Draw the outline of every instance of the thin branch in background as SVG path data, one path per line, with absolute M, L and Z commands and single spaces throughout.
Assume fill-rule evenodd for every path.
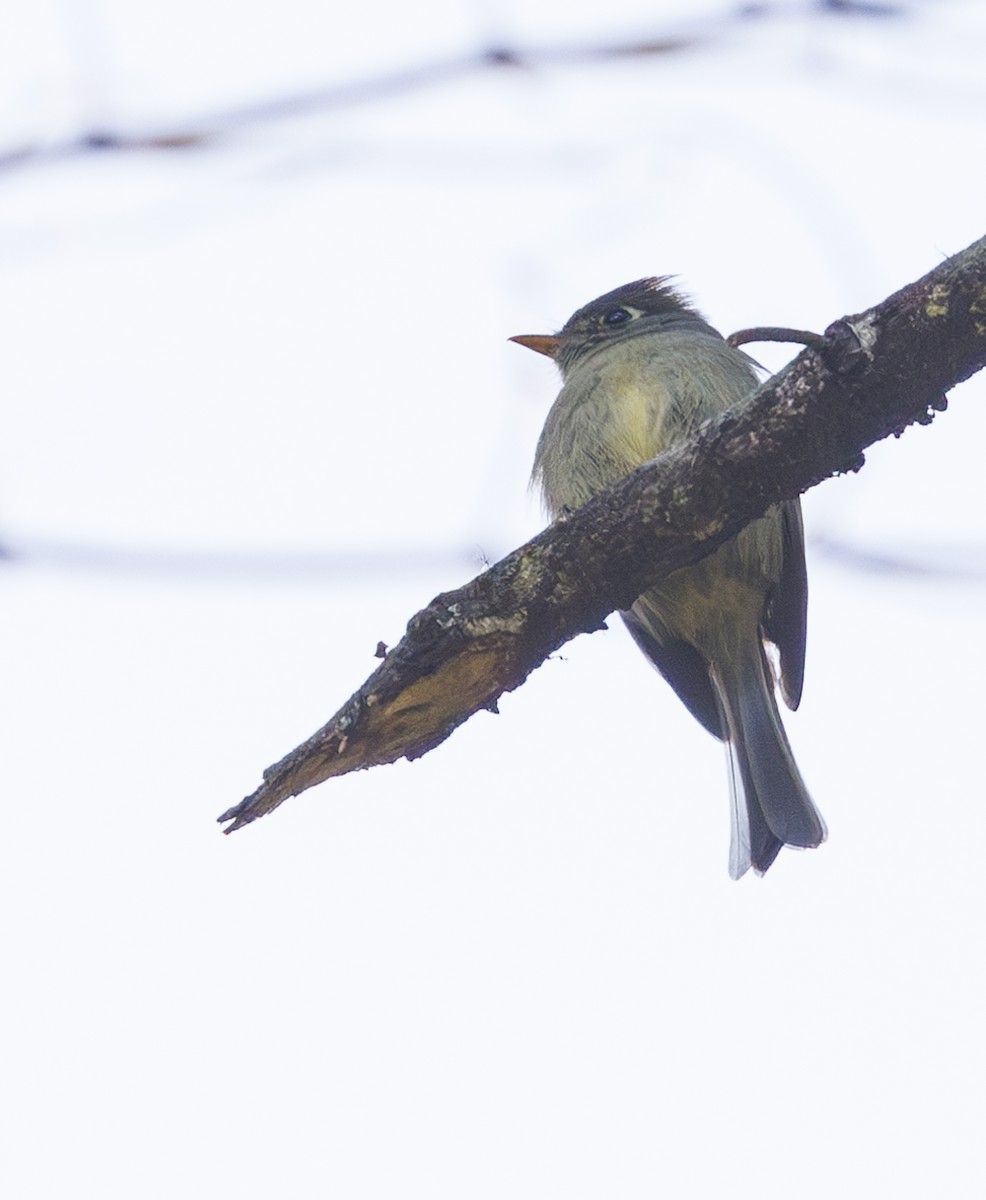
M 158 150 L 182 150 L 200 147 L 219 140 L 223 136 L 249 127 L 305 117 L 311 114 L 381 101 L 421 90 L 438 87 L 468 75 L 493 70 L 532 68 L 563 63 L 672 53 L 697 44 L 699 39 L 650 39 L 629 44 L 565 48 L 525 52 L 501 46 L 470 54 L 423 64 L 349 83 L 335 84 L 262 100 L 199 116 L 181 124 L 138 133 L 102 128 L 92 129 L 73 139 L 48 145 L 40 143 L 16 146 L 0 151 L 0 172 L 91 153 Z
M 856 572 L 877 575 L 893 575 L 908 579 L 939 583 L 943 581 L 964 584 L 978 584 L 986 581 L 986 545 L 976 543 L 916 548 L 910 553 L 906 547 L 899 547 L 893 552 L 862 546 L 855 546 L 841 539 L 815 535 L 808 540 L 811 552 L 828 558 Z
M 724 37 L 732 27 L 770 17 L 786 16 L 786 6 L 742 4 L 716 16 L 690 25 L 690 33 L 661 33 L 631 41 L 532 48 L 495 44 L 475 53 L 429 62 L 348 83 L 333 84 L 238 105 L 178 123 L 162 122 L 158 128 L 139 132 L 111 128 L 108 122 L 88 129 L 77 137 L 54 143 L 28 143 L 0 149 L 0 173 L 86 154 L 131 151 L 175 151 L 205 146 L 233 132 L 268 123 L 299 118 L 319 112 L 372 103 L 442 85 L 465 76 L 492 70 L 515 70 L 673 55 Z M 847 18 L 897 17 L 906 11 L 904 5 L 827 0 L 817 0 L 817 10 Z M 80 36 L 80 18 L 73 10 L 72 25 L 76 41 L 89 48 L 96 39 Z
M 379 575 L 392 579 L 440 570 L 489 568 L 500 552 L 478 543 L 470 547 L 430 547 L 391 549 L 385 547 L 360 553 L 334 550 L 299 552 L 164 549 L 82 542 L 9 539 L 0 542 L 0 570 L 53 569 L 80 575 L 179 580 L 195 584 L 218 580 L 288 584 L 322 583 L 336 584 Z M 888 574 L 947 582 L 976 583 L 986 581 L 986 548 L 980 542 L 956 543 L 946 548 L 900 545 L 894 554 L 865 545 L 853 545 L 841 538 L 815 532 L 808 538 L 808 550 L 862 574 Z
M 273 580 L 279 582 L 319 581 L 336 582 L 374 574 L 397 575 L 460 567 L 470 569 L 490 564 L 486 550 L 476 545 L 469 547 L 382 548 L 365 552 L 336 550 L 297 552 L 170 549 L 69 542 L 7 539 L 0 544 L 0 568 L 52 567 L 81 574 L 119 575 L 207 580 L 216 579 Z

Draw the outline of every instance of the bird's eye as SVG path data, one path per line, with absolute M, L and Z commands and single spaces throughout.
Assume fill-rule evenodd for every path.
M 603 323 L 609 327 L 620 325 L 632 319 L 631 313 L 623 308 L 615 308 L 607 311 L 603 317 Z

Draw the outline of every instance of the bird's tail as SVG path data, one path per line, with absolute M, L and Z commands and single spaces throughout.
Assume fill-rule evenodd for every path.
M 759 641 L 751 639 L 753 653 L 732 668 L 728 677 L 715 665 L 711 673 L 728 738 L 732 816 L 730 875 L 735 879 L 741 877 L 751 865 L 759 874 L 767 871 L 783 844 L 813 848 L 826 839 L 826 825 L 810 797 L 795 762 L 779 716 L 773 685 L 773 674 Z

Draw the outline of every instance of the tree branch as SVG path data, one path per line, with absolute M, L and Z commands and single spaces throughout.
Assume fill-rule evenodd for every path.
M 865 447 L 914 423 L 927 424 L 945 405 L 944 392 L 986 365 L 986 241 L 985 237 L 869 311 L 837 321 L 826 330 L 824 345 L 808 350 L 749 397 L 576 512 L 560 520 L 462 588 L 439 596 L 410 620 L 405 637 L 327 724 L 265 773 L 259 789 L 219 818 L 232 832 L 271 811 L 285 799 L 331 777 L 429 752 L 478 709 L 496 710 L 498 696 L 519 686 L 544 659 L 576 634 L 597 630 L 612 610 L 626 607 L 658 579 L 704 556 L 776 502 L 794 497 L 829 476 L 861 468 Z

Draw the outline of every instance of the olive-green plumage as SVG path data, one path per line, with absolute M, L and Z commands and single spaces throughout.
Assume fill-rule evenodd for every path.
M 677 571 L 637 599 L 623 617 L 633 637 L 698 720 L 729 745 L 733 812 L 730 872 L 737 879 L 751 866 L 765 872 L 783 844 L 815 846 L 825 839 L 825 827 L 805 788 L 780 722 L 764 640 L 779 648 L 781 690 L 789 707 L 797 708 L 802 690 L 807 592 L 800 507 L 797 501 L 774 508 L 697 565 Z M 577 507 L 751 392 L 758 383 L 748 356 L 733 348 L 662 278 L 648 278 L 614 290 L 576 311 L 558 335 L 514 339 L 555 359 L 564 385 L 549 413 L 537 447 L 533 476 L 552 516 Z

